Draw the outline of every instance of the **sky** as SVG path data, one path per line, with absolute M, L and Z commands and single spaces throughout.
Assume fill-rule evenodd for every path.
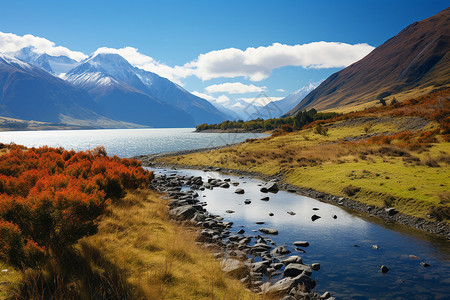
M 25 45 L 33 45 L 39 51 L 57 54 L 65 54 L 79 60 L 94 52 L 119 53 L 134 65 L 168 78 L 194 93 L 208 100 L 229 103 L 236 99 L 249 100 L 263 92 L 272 100 L 278 100 L 311 83 L 318 83 L 337 71 L 360 59 L 411 23 L 430 17 L 448 6 L 448 1 L 433 0 L 385 1 L 281 1 L 173 1 L 113 1 L 34 1 L 0 1 L 0 52 Z

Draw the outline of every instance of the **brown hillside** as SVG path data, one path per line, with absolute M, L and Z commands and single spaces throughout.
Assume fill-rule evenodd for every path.
M 394 37 L 390 39 L 359 61 L 332 75 L 308 95 L 293 109 L 288 114 L 292 115 L 301 110 L 314 108 L 320 110 L 350 108 L 360 109 L 365 108 L 367 103 L 374 102 L 378 98 L 390 96 L 412 90 L 424 93 L 429 92 L 443 86 L 450 85 L 450 7 L 425 20 L 411 24 Z

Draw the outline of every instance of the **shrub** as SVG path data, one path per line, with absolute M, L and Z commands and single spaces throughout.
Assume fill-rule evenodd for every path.
M 0 258 L 17 267 L 37 265 L 49 254 L 57 255 L 81 238 L 95 233 L 99 219 L 106 211 L 111 200 L 117 200 L 124 196 L 126 189 L 134 189 L 148 185 L 152 174 L 142 168 L 138 161 L 107 156 L 103 147 L 84 152 L 66 151 L 61 148 L 32 148 L 25 151 L 20 147 L 13 147 L 9 153 L 0 156 Z

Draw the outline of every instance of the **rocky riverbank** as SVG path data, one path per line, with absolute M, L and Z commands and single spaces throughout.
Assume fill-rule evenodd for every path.
M 384 208 L 379 208 L 356 201 L 347 197 L 341 197 L 314 190 L 291 185 L 284 183 L 278 185 L 282 189 L 293 192 L 313 198 L 323 202 L 329 203 L 366 214 L 368 216 L 377 217 L 389 222 L 393 222 L 411 227 L 450 239 L 450 226 L 439 222 L 435 222 L 399 213 L 394 207 Z M 144 155 L 133 157 L 142 162 L 144 166 L 156 167 L 175 168 L 181 167 L 188 169 L 199 169 L 200 167 L 196 166 L 191 166 L 167 165 L 163 163 L 156 163 L 154 160 L 159 157 L 183 155 L 191 153 L 207 151 L 228 147 L 226 146 L 212 148 L 172 152 L 150 155 Z M 284 180 L 281 174 L 273 176 L 267 176 L 263 174 L 238 170 L 209 167 L 202 167 L 202 169 L 207 170 L 220 171 L 226 173 L 244 176 L 250 176 L 259 178 L 266 181 L 275 179 L 281 182 Z
M 238 278 L 247 285 L 250 290 L 256 293 L 276 295 L 286 300 L 291 299 L 333 299 L 328 291 L 321 295 L 312 291 L 316 285 L 315 281 L 310 277 L 314 271 L 320 269 L 320 263 L 315 263 L 308 265 L 303 263 L 302 258 L 297 255 L 287 256 L 290 252 L 285 246 L 277 246 L 269 236 L 278 234 L 277 230 L 272 228 L 260 228 L 258 232 L 250 235 L 241 230 L 233 235 L 230 230 L 233 226 L 232 222 L 224 222 L 222 217 L 210 214 L 205 208 L 206 203 L 199 200 L 197 190 L 220 188 L 227 189 L 238 184 L 229 180 L 211 179 L 204 183 L 202 177 L 186 176 L 173 174 L 169 176 L 164 175 L 156 175 L 151 185 L 160 192 L 166 193 L 169 199 L 169 214 L 173 219 L 188 223 L 199 228 L 198 241 L 204 247 L 213 251 L 216 258 L 220 260 L 224 272 Z M 270 181 L 260 189 L 268 192 L 278 190 L 276 181 Z M 274 282 L 270 279 L 275 277 L 282 278 Z M 298 242 L 300 246 L 305 246 L 307 242 Z M 190 187 L 187 191 L 182 187 Z M 234 192 L 239 193 L 239 188 Z

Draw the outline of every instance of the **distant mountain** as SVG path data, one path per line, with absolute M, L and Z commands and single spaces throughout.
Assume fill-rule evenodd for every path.
M 290 116 L 301 110 L 313 108 L 319 110 L 336 109 L 363 109 L 368 103 L 372 106 L 377 102 L 377 98 L 393 97 L 410 91 L 416 94 L 430 92 L 437 88 L 450 85 L 450 7 L 425 20 L 411 24 L 395 36 L 374 50 L 361 60 L 332 75 L 310 93 L 293 109 L 289 112 Z
M 77 66 L 78 62 L 66 56 L 52 56 L 45 53 L 41 54 L 35 53 L 29 46 L 11 54 L 15 57 L 32 65 L 42 68 L 47 71 L 57 76 L 61 75 L 66 73 L 72 69 Z
M 259 109 L 260 116 L 255 115 L 255 117 L 260 117 L 264 119 L 272 118 L 276 118 L 280 117 L 285 114 L 292 109 L 307 95 L 313 90 L 317 87 L 317 84 L 310 83 L 309 85 L 305 86 L 284 98 L 280 100 L 276 101 L 269 102 L 268 104 L 263 107 Z
M 130 97 L 138 101 L 142 101 L 146 97 L 153 102 L 157 102 L 166 106 L 166 111 L 160 110 L 158 115 L 169 119 L 183 127 L 191 126 L 203 123 L 218 123 L 230 117 L 216 109 L 211 103 L 190 93 L 174 83 L 153 73 L 134 67 L 125 60 L 122 56 L 115 54 L 107 54 L 95 53 L 63 77 L 73 84 L 86 90 L 95 98 L 97 102 L 108 105 L 109 97 L 113 97 L 116 108 L 120 111 L 119 103 L 121 100 L 124 106 L 128 105 Z M 190 116 L 179 115 L 181 111 Z M 173 110 L 172 115 L 168 110 L 170 106 Z
M 139 127 L 138 125 L 119 122 L 105 117 L 95 112 L 98 108 L 96 104 L 86 92 L 77 88 L 39 68 L 12 57 L 2 54 L 0 54 L 0 104 L 0 116 L 5 117 L 15 118 L 23 120 L 31 120 L 43 122 L 62 123 L 70 125 L 101 128 L 124 128 Z
M 64 78 L 75 86 L 87 91 L 97 104 L 99 108 L 97 112 L 110 118 L 127 122 L 131 122 L 154 127 L 196 127 L 193 118 L 186 112 L 149 95 L 145 92 L 147 88 L 142 82 L 136 74 L 134 68 L 125 59 L 118 55 L 114 54 L 97 54 L 90 57 L 65 75 Z

